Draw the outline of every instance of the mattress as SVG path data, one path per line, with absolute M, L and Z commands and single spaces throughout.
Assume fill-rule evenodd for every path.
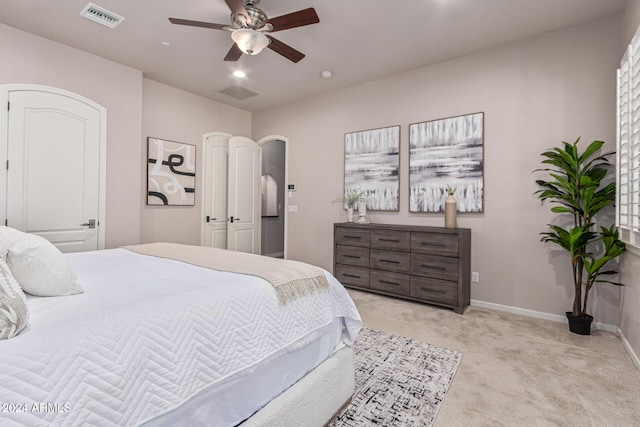
M 0 397 L 3 425 L 20 426 L 60 425 L 135 426 L 177 413 L 191 400 L 206 397 L 217 406 L 215 387 L 242 384 L 242 378 L 248 378 L 248 384 L 262 377 L 265 392 L 278 393 L 342 345 L 351 345 L 362 323 L 353 302 L 338 281 L 325 271 L 331 289 L 281 305 L 271 285 L 258 277 L 211 270 L 167 259 L 144 256 L 121 248 L 103 251 L 67 254 L 85 293 L 66 297 L 29 298 L 30 320 L 26 330 L 19 336 L 0 343 Z M 234 425 L 261 408 L 270 397 L 257 392 L 255 401 L 233 399 L 223 404 L 226 414 L 220 415 L 219 425 Z M 279 382 L 261 375 L 275 368 L 286 370 L 287 366 L 296 372 Z

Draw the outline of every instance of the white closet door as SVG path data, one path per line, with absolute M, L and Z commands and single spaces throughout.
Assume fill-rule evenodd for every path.
M 204 162 L 203 209 L 202 245 L 216 248 L 227 249 L 227 203 L 228 147 L 229 136 L 221 135 L 212 135 L 206 137 L 204 141 Z
M 250 139 L 243 137 L 231 137 L 229 141 L 228 195 L 228 249 L 239 251 L 260 254 L 260 195 L 261 155 L 260 146 Z
M 101 113 L 95 107 L 69 96 L 43 91 L 9 91 L 8 152 L 9 168 L 7 172 L 7 224 L 20 230 L 41 235 L 53 243 L 63 252 L 73 252 L 99 249 L 99 226 Z

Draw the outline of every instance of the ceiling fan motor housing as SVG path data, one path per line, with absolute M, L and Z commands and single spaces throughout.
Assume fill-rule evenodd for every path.
M 246 10 L 249 16 L 248 22 L 244 22 L 244 17 L 231 15 L 232 22 L 234 27 L 241 28 L 248 28 L 256 30 L 263 27 L 268 18 L 265 12 L 255 6 L 259 3 L 259 0 L 244 0 Z

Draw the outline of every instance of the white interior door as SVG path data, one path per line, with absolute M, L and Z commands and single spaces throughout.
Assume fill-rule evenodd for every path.
M 201 245 L 223 249 L 227 249 L 227 205 L 228 147 L 230 135 L 222 134 L 210 134 L 205 136 L 203 144 L 203 168 L 204 174 L 203 197 L 203 207 L 202 214 L 203 220 Z
M 250 139 L 243 137 L 231 137 L 229 141 L 228 186 L 228 225 L 227 248 L 232 250 L 260 254 L 260 199 L 261 153 L 260 146 Z
M 93 250 L 104 247 L 103 233 L 99 233 L 101 214 L 101 198 L 104 192 L 101 181 L 104 171 L 101 160 L 101 143 L 104 138 L 105 110 L 93 103 L 85 102 L 82 97 L 62 91 L 30 90 L 8 90 L 9 112 L 7 122 L 7 155 L 8 162 L 6 196 L 6 224 L 20 230 L 41 235 L 53 243 L 63 252 L 71 252 Z

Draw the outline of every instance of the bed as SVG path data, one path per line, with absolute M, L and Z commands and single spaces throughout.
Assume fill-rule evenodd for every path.
M 0 341 L 0 416 L 3 426 L 71 426 L 82 425 L 111 426 L 282 426 L 323 425 L 349 400 L 353 390 L 353 342 L 362 324 L 357 310 L 342 285 L 328 272 L 321 270 L 329 287 L 283 301 L 275 288 L 262 277 L 218 270 L 179 260 L 137 252 L 133 247 L 64 255 L 84 292 L 72 295 L 49 297 L 27 295 L 29 318 L 26 328 L 13 338 Z

